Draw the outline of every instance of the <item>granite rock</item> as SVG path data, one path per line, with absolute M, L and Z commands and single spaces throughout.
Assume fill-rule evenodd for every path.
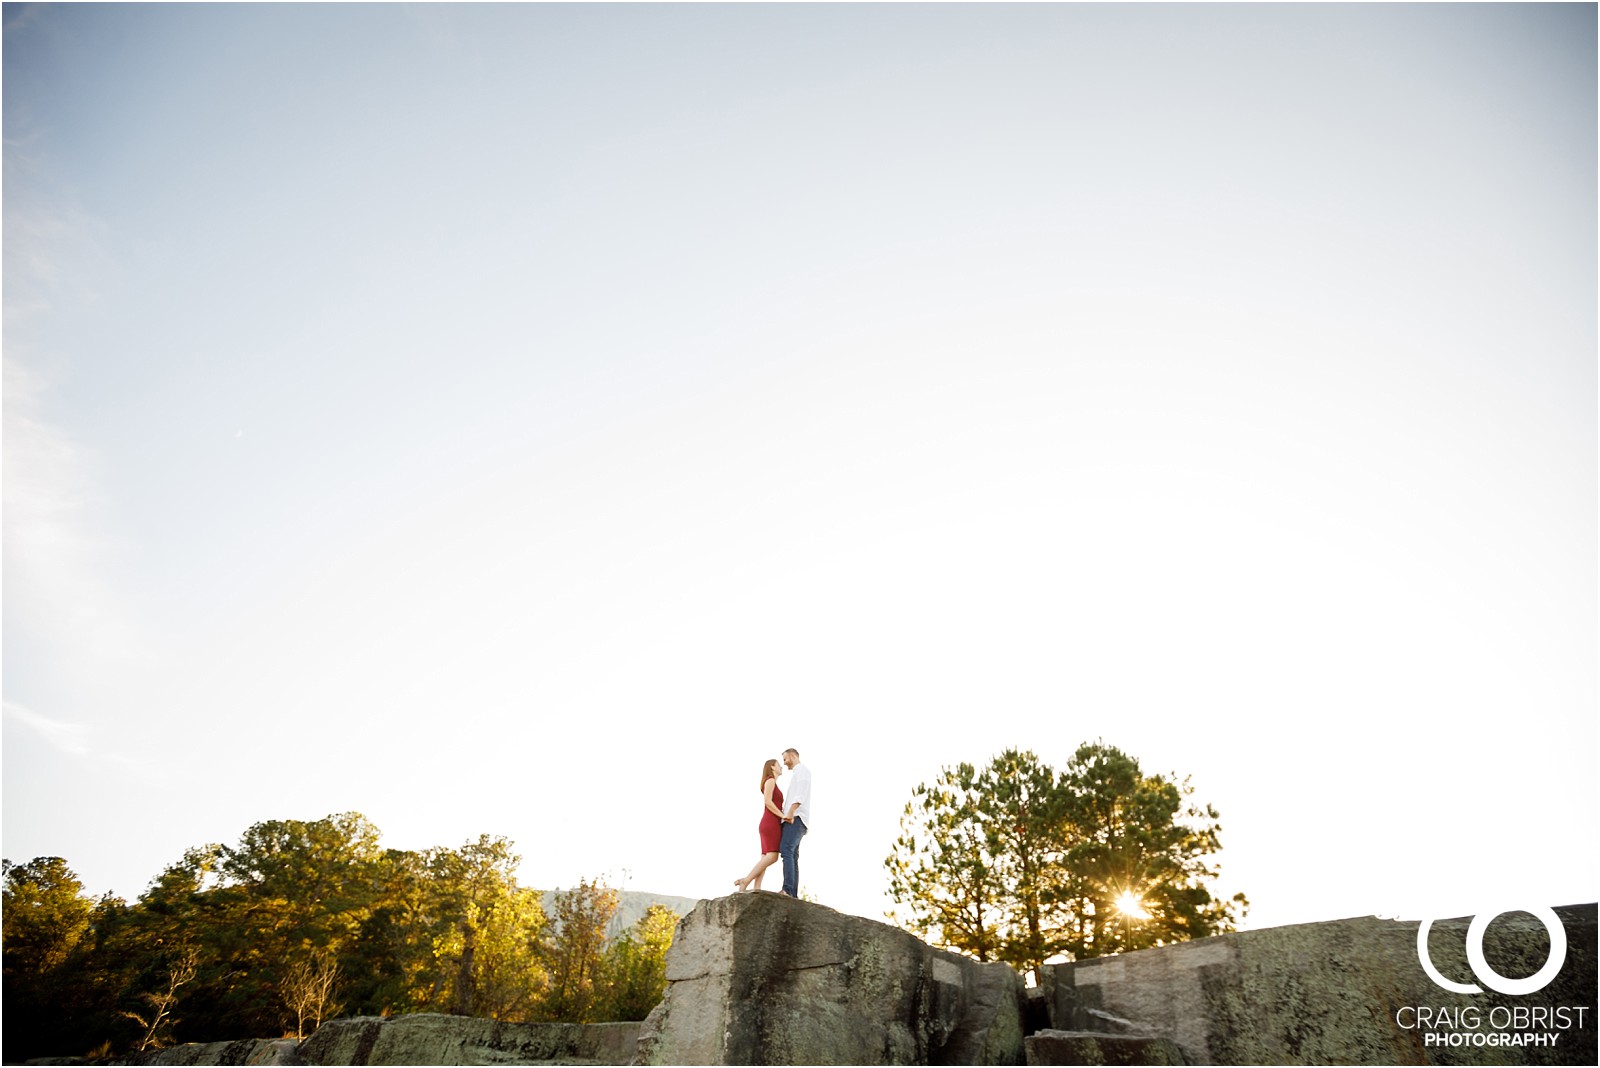
M 1184 1065 L 1188 1063 L 1179 1047 L 1167 1039 L 1154 1036 L 1086 1031 L 1062 1031 L 1045 1029 L 1027 1037 L 1025 1041 L 1026 1063 L 1031 1066 L 1088 1065 L 1143 1066 L 1150 1065 Z
M 133 1054 L 110 1063 L 137 1065 L 297 1066 L 307 1063 L 299 1057 L 297 1041 L 291 1039 L 247 1039 L 228 1042 L 182 1044 Z
M 1171 1040 L 1190 1064 L 1596 1064 L 1596 908 L 1593 904 L 1556 909 L 1567 941 L 1566 962 L 1549 985 L 1534 994 L 1505 995 L 1488 988 L 1474 994 L 1446 991 L 1429 978 L 1418 958 L 1418 922 L 1367 917 L 1235 933 L 1115 956 L 1046 967 L 1043 996 L 1051 1026 L 1065 1031 L 1142 1033 Z M 1527 913 L 1506 913 L 1488 924 L 1483 936 L 1484 957 L 1498 973 L 1510 979 L 1536 972 L 1553 952 L 1545 924 Z M 1428 938 L 1429 956 L 1441 975 L 1460 983 L 1473 978 L 1466 954 L 1470 918 L 1433 922 Z M 1421 1026 L 1421 1012 L 1453 1021 L 1450 1026 Z M 1540 1035 L 1538 1041 L 1503 1036 Z
M 777 894 L 753 892 L 702 902 L 681 921 L 667 959 L 668 990 L 640 1033 L 638 1064 L 1017 1064 L 1023 1063 L 1022 979 L 1005 964 L 985 964 L 933 948 L 897 928 Z
M 419 1014 L 390 1017 L 359 1017 L 334 1020 L 323 1024 L 298 1050 L 307 1065 L 379 1065 L 628 1064 L 637 1045 L 640 1023 L 578 1024 L 550 1023 L 505 1023 L 492 1020 L 436 1014 Z

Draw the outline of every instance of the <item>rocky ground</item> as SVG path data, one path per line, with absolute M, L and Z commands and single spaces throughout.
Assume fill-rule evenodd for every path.
M 681 922 L 669 955 L 666 996 L 644 1024 L 517 1024 L 435 1015 L 330 1020 L 305 1041 L 263 1040 L 180 1046 L 130 1058 L 119 1063 L 183 1065 L 604 1064 L 1595 1064 L 1596 905 L 1554 910 L 1567 946 L 1548 983 L 1535 992 L 1451 991 L 1430 978 L 1420 960 L 1417 922 L 1361 918 L 1237 933 L 1111 957 L 1046 967 L 1043 984 L 1029 989 L 1012 969 L 934 949 L 897 928 L 775 894 L 747 893 L 699 903 Z M 1435 971 L 1459 985 L 1476 973 L 1467 949 L 1476 940 L 1507 977 L 1534 975 L 1557 954 L 1545 922 L 1516 912 L 1474 929 L 1468 919 L 1434 922 L 1425 946 Z

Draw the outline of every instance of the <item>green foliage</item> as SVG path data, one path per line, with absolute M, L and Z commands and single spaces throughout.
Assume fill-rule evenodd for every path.
M 61 857 L 41 857 L 20 866 L 4 861 L 3 911 L 0 916 L 3 927 L 3 957 L 5 974 L 38 978 L 63 965 L 89 926 L 93 903 L 82 895 L 82 884 Z
M 111 1010 L 92 977 L 80 966 L 96 939 L 96 924 L 116 903 L 109 901 L 98 904 L 82 893 L 82 884 L 61 857 L 41 857 L 24 864 L 3 863 L 3 958 L 5 1059 L 8 1064 L 49 1053 L 51 1044 L 71 1042 L 86 1017 Z
M 467 1014 L 508 1021 L 643 1018 L 664 989 L 664 958 L 677 916 L 659 906 L 615 941 L 604 935 L 616 907 L 617 892 L 594 880 L 557 897 L 555 923 L 547 920 L 538 891 L 517 885 L 518 856 L 509 840 L 485 835 L 460 847 L 406 851 L 381 848 L 379 830 L 357 813 L 311 821 L 275 820 L 251 826 L 236 844 L 198 846 L 162 872 L 135 903 L 91 900 L 59 857 L 5 865 L 4 958 L 4 1060 L 105 1051 L 119 1053 L 171 1043 L 304 1034 L 333 1014 L 374 1015 L 427 1011 Z
M 891 912 L 888 918 L 928 940 L 986 961 L 999 960 L 1005 889 L 997 871 L 979 811 L 981 792 L 974 766 L 964 763 L 943 770 L 933 784 L 918 784 L 900 820 L 902 833 L 887 861 L 892 899 L 908 908 L 905 913 Z
M 1031 753 L 1008 750 L 999 755 L 978 777 L 977 814 L 995 875 L 1008 890 L 1011 922 L 1000 949 L 1000 958 L 1018 968 L 1036 967 L 1061 949 L 1061 938 L 1052 921 L 1053 906 L 1060 898 L 1061 869 L 1056 861 L 1067 845 L 1069 831 L 1064 818 L 1066 799 L 1056 785 L 1055 774 Z
M 455 919 L 434 937 L 433 948 L 437 1007 L 454 1014 L 485 1016 L 500 1020 L 529 1018 L 548 985 L 539 958 L 545 919 L 537 892 L 518 888 L 513 875 L 520 862 L 506 839 L 484 836 L 455 852 L 439 852 L 433 862 L 435 885 L 445 893 L 438 910 Z
M 1037 968 L 1052 957 L 1080 959 L 1231 931 L 1249 904 L 1241 894 L 1226 903 L 1213 898 L 1207 885 L 1218 873 L 1207 859 L 1220 848 L 1218 813 L 1194 804 L 1188 780 L 1143 775 L 1135 759 L 1100 742 L 1081 746 L 1059 775 L 1031 753 L 1007 749 L 982 770 L 965 763 L 944 769 L 934 783 L 918 785 L 902 815 L 901 833 L 885 863 L 896 910 L 888 918 L 933 942 L 984 960 L 1000 959 L 1020 968 Z
M 1078 749 L 1061 778 L 1074 838 L 1063 860 L 1072 874 L 1064 904 L 1075 920 L 1065 950 L 1076 959 L 1202 937 L 1232 929 L 1249 904 L 1240 894 L 1229 902 L 1216 901 L 1205 887 L 1219 872 L 1207 859 L 1220 849 L 1218 814 L 1214 808 L 1194 805 L 1189 780 L 1144 776 L 1133 758 L 1110 746 L 1085 744 Z M 1126 895 L 1138 900 L 1146 917 L 1128 916 L 1116 903 Z
M 584 880 L 579 886 L 557 894 L 555 900 L 555 930 L 546 947 L 551 988 L 544 1004 L 548 1018 L 586 1022 L 596 1019 L 604 986 L 604 957 L 607 928 L 617 911 L 618 899 L 615 891 L 602 885 Z
M 614 940 L 605 952 L 602 967 L 605 988 L 597 1006 L 596 1018 L 606 1020 L 643 1020 L 663 996 L 666 984 L 666 953 L 672 942 L 679 917 L 664 906 L 658 904 L 650 906 L 634 926 Z

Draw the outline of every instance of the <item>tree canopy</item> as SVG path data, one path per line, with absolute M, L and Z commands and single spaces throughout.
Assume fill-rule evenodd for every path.
M 1059 773 L 1028 751 L 1006 750 L 981 769 L 967 762 L 944 768 L 933 781 L 916 786 L 901 818 L 901 832 L 885 862 L 895 909 L 888 918 L 934 943 L 986 960 L 999 960 L 1033 970 L 1053 958 L 1082 959 L 1231 931 L 1249 907 L 1243 893 L 1223 902 L 1212 896 L 1210 884 L 1219 873 L 1209 859 L 1220 849 L 1218 812 L 1194 803 L 1189 780 L 1143 774 L 1136 759 L 1100 742 L 1081 745 Z
M 179 1042 L 306 1034 L 330 1016 L 441 1012 L 511 1021 L 643 1019 L 665 988 L 664 959 L 678 916 L 657 905 L 629 930 L 607 937 L 618 893 L 598 879 L 556 894 L 554 915 L 546 916 L 540 891 L 517 885 L 518 856 L 511 841 L 485 834 L 458 847 L 407 851 L 383 848 L 378 828 L 355 812 L 312 821 L 272 820 L 249 827 L 236 844 L 196 846 L 166 868 L 132 905 L 113 897 L 93 901 L 63 858 L 44 857 L 4 867 L 4 1058 L 8 1062 L 43 1056 L 118 1053 Z

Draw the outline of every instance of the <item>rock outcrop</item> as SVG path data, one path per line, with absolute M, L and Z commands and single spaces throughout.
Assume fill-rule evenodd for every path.
M 366 1065 L 627 1064 L 635 1051 L 640 1030 L 639 1023 L 584 1024 L 540 1023 L 505 1023 L 491 1020 L 432 1014 L 419 1014 L 391 1017 L 357 1017 L 326 1022 L 299 1047 L 299 1054 L 308 1065 Z
M 1073 1042 L 1029 1039 L 1030 1064 L 1136 1063 L 1141 1064 L 1595 1064 L 1596 906 L 1557 908 L 1567 943 L 1565 964 L 1546 988 L 1526 995 L 1452 993 L 1430 980 L 1418 959 L 1418 922 L 1361 918 L 1241 932 L 1115 956 L 1047 967 L 1043 993 L 1051 1026 L 1075 1034 Z M 1525 913 L 1508 913 L 1487 927 L 1483 940 L 1485 958 L 1507 978 L 1532 974 L 1551 956 L 1551 940 L 1542 923 Z M 1437 971 L 1460 982 L 1473 978 L 1467 956 L 1468 918 L 1432 923 L 1428 949 Z M 1179 1062 L 1168 1049 L 1107 1038 L 1115 1034 L 1163 1039 L 1183 1056 Z M 1111 1060 L 1111 1055 L 1157 1058 Z
M 645 1023 L 639 1042 L 639 1064 L 1019 1064 L 1023 1061 L 1023 982 L 1004 964 L 984 964 L 933 948 L 897 928 L 777 894 L 753 892 L 703 902 L 681 921 L 666 961 L 668 985 L 664 999 Z
M 1012 969 L 936 950 L 898 928 L 774 894 L 756 892 L 701 902 L 681 921 L 667 958 L 667 995 L 644 1024 L 518 1024 L 436 1015 L 331 1020 L 304 1042 L 263 1040 L 190 1045 L 136 1055 L 121 1063 L 177 1065 L 582 1064 L 1109 1064 L 1597 1064 L 1596 905 L 1559 908 L 1545 921 L 1526 913 L 1435 922 L 1420 954 L 1417 922 L 1362 918 L 1234 933 L 1165 947 L 1045 967 L 1041 986 L 1028 990 Z M 1530 977 L 1528 989 L 1504 992 L 1505 981 Z M 1453 990 L 1478 979 L 1478 991 Z
M 113 1063 L 135 1065 L 164 1065 L 181 1066 L 204 1065 L 233 1066 L 298 1066 L 306 1064 L 298 1054 L 299 1043 L 292 1039 L 248 1039 L 228 1042 L 185 1044 L 136 1054 Z
M 552 1065 L 628 1065 L 636 1053 L 641 1024 L 637 1022 L 584 1024 L 550 1023 L 504 1023 L 491 1020 L 438 1014 L 416 1014 L 391 1017 L 356 1017 L 327 1021 L 305 1040 L 258 1040 L 180 1045 L 131 1056 L 111 1063 L 139 1065 Z
M 1596 1062 L 1596 906 L 1555 909 L 1566 945 L 1560 967 L 1538 991 L 1456 993 L 1431 980 L 1418 954 L 1418 922 L 1362 918 L 1244 932 L 1046 968 L 1041 988 L 1025 991 L 1015 972 L 932 949 L 896 928 L 774 895 L 745 894 L 702 903 L 682 921 L 667 962 L 668 992 L 641 1032 L 638 1063 L 751 1064 L 1114 1064 L 1587 1064 Z M 1497 976 L 1512 980 L 1539 972 L 1557 953 L 1544 922 L 1526 913 L 1509 913 L 1479 926 L 1483 962 Z M 1437 972 L 1461 982 L 1472 979 L 1470 919 L 1433 922 L 1426 955 Z
M 1179 1047 L 1165 1038 L 1116 1033 L 1065 1031 L 1044 1029 L 1025 1038 L 1026 1064 L 1031 1065 L 1114 1065 L 1119 1066 L 1184 1065 L 1188 1063 Z

